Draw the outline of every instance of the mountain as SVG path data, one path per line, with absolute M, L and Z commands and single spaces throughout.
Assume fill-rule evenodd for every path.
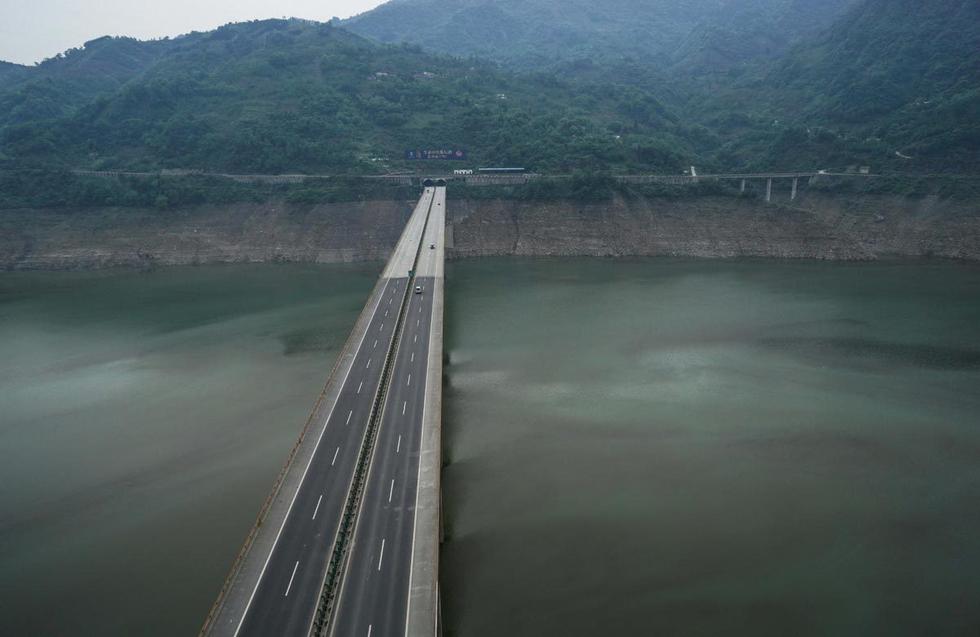
M 12 85 L 12 83 L 28 73 L 29 73 L 29 67 L 24 66 L 3 61 L 0 61 L 0 87 L 4 87 Z
M 151 50 L 157 57 L 127 55 L 116 65 L 105 59 L 106 68 L 121 69 L 96 97 L 84 89 L 54 105 L 83 103 L 61 116 L 36 121 L 10 122 L 0 130 L 0 151 L 8 167 L 169 168 L 249 172 L 380 172 L 391 167 L 405 169 L 404 150 L 414 148 L 466 148 L 474 163 L 521 165 L 552 171 L 599 169 L 679 171 L 696 156 L 683 123 L 654 95 L 624 88 L 578 83 L 574 87 L 554 77 L 518 76 L 485 62 L 459 60 L 426 53 L 417 47 L 380 45 L 330 25 L 296 20 L 272 20 L 224 26 L 214 32 L 176 39 Z M 0 103 L 11 96 L 0 92 Z
M 590 0 L 394 0 L 344 22 L 345 28 L 384 43 L 411 42 L 435 51 L 464 56 L 477 55 L 522 68 L 547 68 L 557 63 L 580 59 L 608 61 L 634 58 L 658 67 L 675 69 L 678 73 L 711 72 L 779 56 L 794 43 L 827 27 L 856 0 L 732 0 L 607 0 L 599 4 Z
M 980 42 L 976 0 L 952 0 L 939 4 L 900 0 L 859 0 L 827 28 L 797 40 L 786 53 L 775 53 L 789 41 L 770 42 L 778 28 L 825 19 L 821 11 L 796 0 L 683 0 L 673 3 L 612 0 L 620 12 L 591 11 L 591 22 L 546 0 L 488 4 L 474 0 L 398 0 L 378 10 L 473 8 L 510 19 L 513 29 L 493 32 L 493 38 L 518 43 L 541 19 L 534 7 L 555 18 L 551 34 L 577 32 L 576 47 L 620 46 L 620 57 L 570 58 L 543 70 L 428 52 L 414 44 L 381 44 L 334 25 L 297 20 L 260 20 L 156 42 L 105 37 L 35 67 L 4 67 L 0 96 L 0 168 L 180 169 L 235 172 L 379 173 L 414 169 L 420 165 L 402 158 L 406 148 L 466 148 L 472 165 L 518 165 L 545 172 L 678 172 L 693 164 L 705 171 L 813 170 L 862 164 L 882 172 L 980 172 L 978 93 Z M 641 57 L 622 55 L 624 48 L 650 45 L 637 36 L 624 43 L 611 35 L 617 29 L 645 30 L 658 20 L 673 28 L 661 32 L 676 48 Z M 632 27 L 620 19 L 621 12 L 636 10 Z M 775 59 L 746 61 L 763 49 Z M 707 69 L 703 74 L 679 72 L 685 65 Z M 755 39 L 741 25 L 761 25 Z M 687 32 L 666 17 L 684 17 Z M 426 24 L 424 10 L 406 15 Z M 585 7 L 581 0 L 569 0 L 568 6 Z
M 19 66 L 7 75 L 0 65 L 0 125 L 43 120 L 64 116 L 96 96 L 118 88 L 175 48 L 176 40 L 139 41 L 132 38 L 104 37 L 86 43 L 81 47 L 64 52 L 31 67 Z M 193 34 L 185 39 L 195 38 Z
M 891 155 L 911 158 L 900 162 L 910 169 L 960 170 L 980 166 L 980 4 L 975 0 L 945 0 L 941 2 L 923 2 L 916 0 L 864 0 L 817 39 L 794 50 L 773 69 L 765 82 L 778 88 L 767 95 L 774 105 L 774 111 L 808 124 L 833 127 L 887 148 Z

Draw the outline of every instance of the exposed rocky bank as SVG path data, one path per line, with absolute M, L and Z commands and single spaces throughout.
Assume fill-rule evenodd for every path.
M 569 201 L 449 200 L 450 257 L 498 255 L 551 256 L 652 256 L 809 258 L 839 260 L 864 260 L 888 257 L 931 257 L 980 260 L 980 202 L 859 195 L 837 197 L 808 192 L 795 202 L 768 205 L 756 200 L 721 197 L 678 199 L 618 199 L 592 203 Z M 382 260 L 394 245 L 413 202 L 373 201 L 369 202 L 305 205 L 278 203 L 205 206 L 163 211 L 148 209 L 0 210 L 0 269 L 59 269 L 271 261 L 332 262 Z

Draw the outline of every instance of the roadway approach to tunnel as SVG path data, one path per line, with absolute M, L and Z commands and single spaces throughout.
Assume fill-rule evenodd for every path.
M 445 187 L 425 188 L 385 268 L 354 327 L 304 428 L 243 546 L 202 629 L 201 636 L 229 637 L 264 636 L 431 636 L 439 633 L 438 565 L 441 447 L 442 329 L 445 238 Z

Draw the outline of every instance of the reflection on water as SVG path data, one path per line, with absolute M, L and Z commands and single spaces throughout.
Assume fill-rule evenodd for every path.
M 376 266 L 227 266 L 171 269 L 150 273 L 0 274 L 0 635 L 195 635 L 306 417 L 377 275 Z
M 955 264 L 823 264 L 817 263 L 564 260 L 482 260 L 454 263 L 448 272 L 446 437 L 448 466 L 444 478 L 448 532 L 442 563 L 445 619 L 452 635 L 947 635 L 980 634 L 980 305 L 980 268 Z

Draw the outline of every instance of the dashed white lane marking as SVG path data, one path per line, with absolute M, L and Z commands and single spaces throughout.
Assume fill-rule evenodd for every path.
M 399 453 L 400 451 L 400 445 L 402 437 L 400 434 L 398 437 L 396 449 L 396 453 Z
M 390 503 L 392 500 L 394 483 L 394 479 L 392 479 L 391 482 L 391 486 L 390 486 L 388 502 Z
M 363 386 L 363 382 L 362 380 L 359 384 L 356 394 L 360 394 L 361 390 Z
M 377 570 L 380 572 L 381 570 L 383 560 L 385 544 L 385 540 L 383 537 L 382 541 Z
M 374 341 L 373 348 L 376 348 L 378 343 L 378 341 L 376 338 Z
M 417 343 L 418 336 L 417 334 L 415 335 L 414 336 L 413 342 L 416 342 Z
M 367 637 L 371 637 L 372 633 L 372 629 L 373 625 L 369 625 L 367 635 Z
M 415 354 L 416 353 L 412 352 L 411 357 L 411 358 L 410 362 L 414 362 Z
M 284 597 L 288 597 L 296 572 L 297 571 L 299 562 L 296 560 L 293 571 L 285 592 Z
M 385 324 L 383 323 L 382 323 L 379 329 L 379 331 L 383 331 L 384 329 Z
M 339 453 L 339 447 L 336 448 L 331 464 L 331 466 L 334 466 L 335 463 Z
M 317 516 L 318 510 L 322 500 L 322 494 L 321 494 L 318 499 L 313 515 L 311 519 L 315 520 L 316 516 Z
M 417 327 L 419 327 L 420 323 L 420 319 L 417 319 Z
M 366 369 L 369 369 L 372 361 L 373 360 L 369 358 L 369 359 L 366 365 Z
M 387 309 L 384 316 L 387 318 L 389 313 L 389 309 L 388 311 Z
M 409 374 L 407 380 L 407 386 L 410 386 L 411 380 L 411 374 Z
M 352 415 L 352 409 L 349 413 L 345 423 L 345 425 L 349 425 Z

